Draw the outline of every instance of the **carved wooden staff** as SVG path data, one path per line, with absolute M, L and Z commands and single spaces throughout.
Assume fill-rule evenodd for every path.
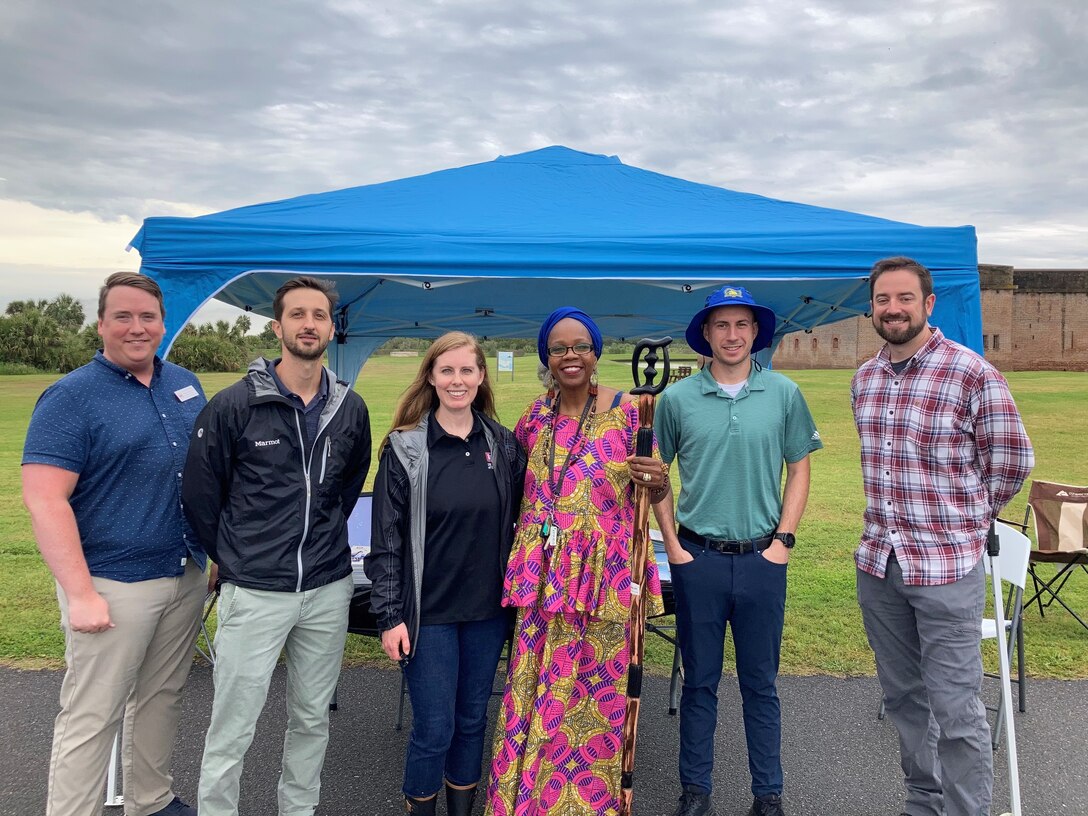
M 635 482 L 635 518 L 632 542 L 631 568 L 630 653 L 621 763 L 621 816 L 631 816 L 633 805 L 633 774 L 642 681 L 645 627 L 645 591 L 646 565 L 652 551 L 649 530 L 650 488 Z M 632 360 L 632 373 L 635 385 L 631 393 L 638 396 L 639 426 L 636 439 L 636 456 L 651 456 L 653 449 L 653 426 L 655 398 L 667 385 L 670 373 L 668 347 L 673 338 L 666 337 L 658 340 L 644 339 L 636 345 Z M 662 379 L 656 385 L 658 351 L 663 359 Z M 645 352 L 645 367 L 640 376 L 639 366 Z

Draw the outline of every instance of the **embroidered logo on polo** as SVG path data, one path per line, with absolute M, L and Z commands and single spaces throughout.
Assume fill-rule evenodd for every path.
M 270 440 L 254 440 L 254 446 L 258 448 L 267 447 L 277 445 L 282 441 L 278 438 Z

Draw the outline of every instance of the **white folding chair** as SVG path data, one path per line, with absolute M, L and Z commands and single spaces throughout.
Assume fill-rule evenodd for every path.
M 1009 681 L 1017 684 L 1019 708 L 1021 712 L 1026 711 L 1026 681 L 1023 630 L 1023 596 L 1028 573 L 1031 548 L 1031 542 L 1024 534 L 1002 522 L 994 522 L 1000 547 L 999 562 L 999 574 L 1002 582 L 1008 582 L 1011 586 L 1007 597 L 1002 589 L 1005 632 L 1000 647 L 1005 648 L 1009 663 L 1016 657 L 1017 676 Z M 998 713 L 992 735 L 993 748 L 997 748 L 1000 743 L 1002 727 L 1006 714 L 1002 698 L 998 705 L 989 709 Z M 998 638 L 996 618 L 984 618 L 982 622 L 982 640 Z M 986 575 L 990 574 L 990 557 L 983 558 Z M 989 673 L 989 677 L 1000 677 Z
M 1026 681 L 1023 630 L 1023 595 L 1027 577 L 1031 543 L 1022 533 L 1002 522 L 995 522 L 1000 545 L 1000 577 L 1014 586 L 1015 590 L 1006 597 L 1003 604 L 1007 655 L 1011 664 L 1015 652 L 1018 677 L 1010 681 L 1018 686 L 1018 707 L 1021 712 L 1026 711 Z M 1003 703 L 996 706 L 987 706 L 988 710 L 997 712 L 997 718 L 992 733 L 993 748 L 998 747 L 1005 713 Z M 982 640 L 997 638 L 997 624 L 995 618 L 982 618 Z M 984 555 L 983 560 L 986 575 L 990 575 L 990 558 Z M 883 720 L 885 713 L 883 697 L 876 718 Z M 999 677 L 993 674 L 986 674 L 990 677 Z

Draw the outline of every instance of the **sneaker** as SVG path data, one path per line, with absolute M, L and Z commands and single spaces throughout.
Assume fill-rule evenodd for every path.
M 784 816 L 784 812 L 781 804 L 781 797 L 776 794 L 768 794 L 761 797 L 755 797 L 752 805 L 747 816 Z
M 718 816 L 711 801 L 710 794 L 704 793 L 700 789 L 693 786 L 684 785 L 682 794 L 679 799 L 678 804 L 673 816 Z
M 175 796 L 171 802 L 165 807 L 149 816 L 197 816 L 197 810 L 184 802 L 179 797 Z

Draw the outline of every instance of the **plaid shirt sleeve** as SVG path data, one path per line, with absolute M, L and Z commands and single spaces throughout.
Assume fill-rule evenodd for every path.
M 1033 463 L 1032 449 L 1005 381 L 993 367 L 972 351 L 946 340 L 937 329 L 902 372 L 895 373 L 884 351 L 861 367 L 852 382 L 851 400 L 861 444 L 863 482 L 867 501 L 862 538 L 855 557 L 859 569 L 883 578 L 889 555 L 894 551 L 908 585 L 940 585 L 959 580 L 975 566 L 981 556 L 988 527 L 998 510 L 1019 490 Z
M 992 515 L 996 516 L 1020 490 L 1034 465 L 1033 449 L 1004 377 L 994 369 L 988 367 L 984 372 L 977 391 L 975 438 L 981 468 L 986 475 Z

